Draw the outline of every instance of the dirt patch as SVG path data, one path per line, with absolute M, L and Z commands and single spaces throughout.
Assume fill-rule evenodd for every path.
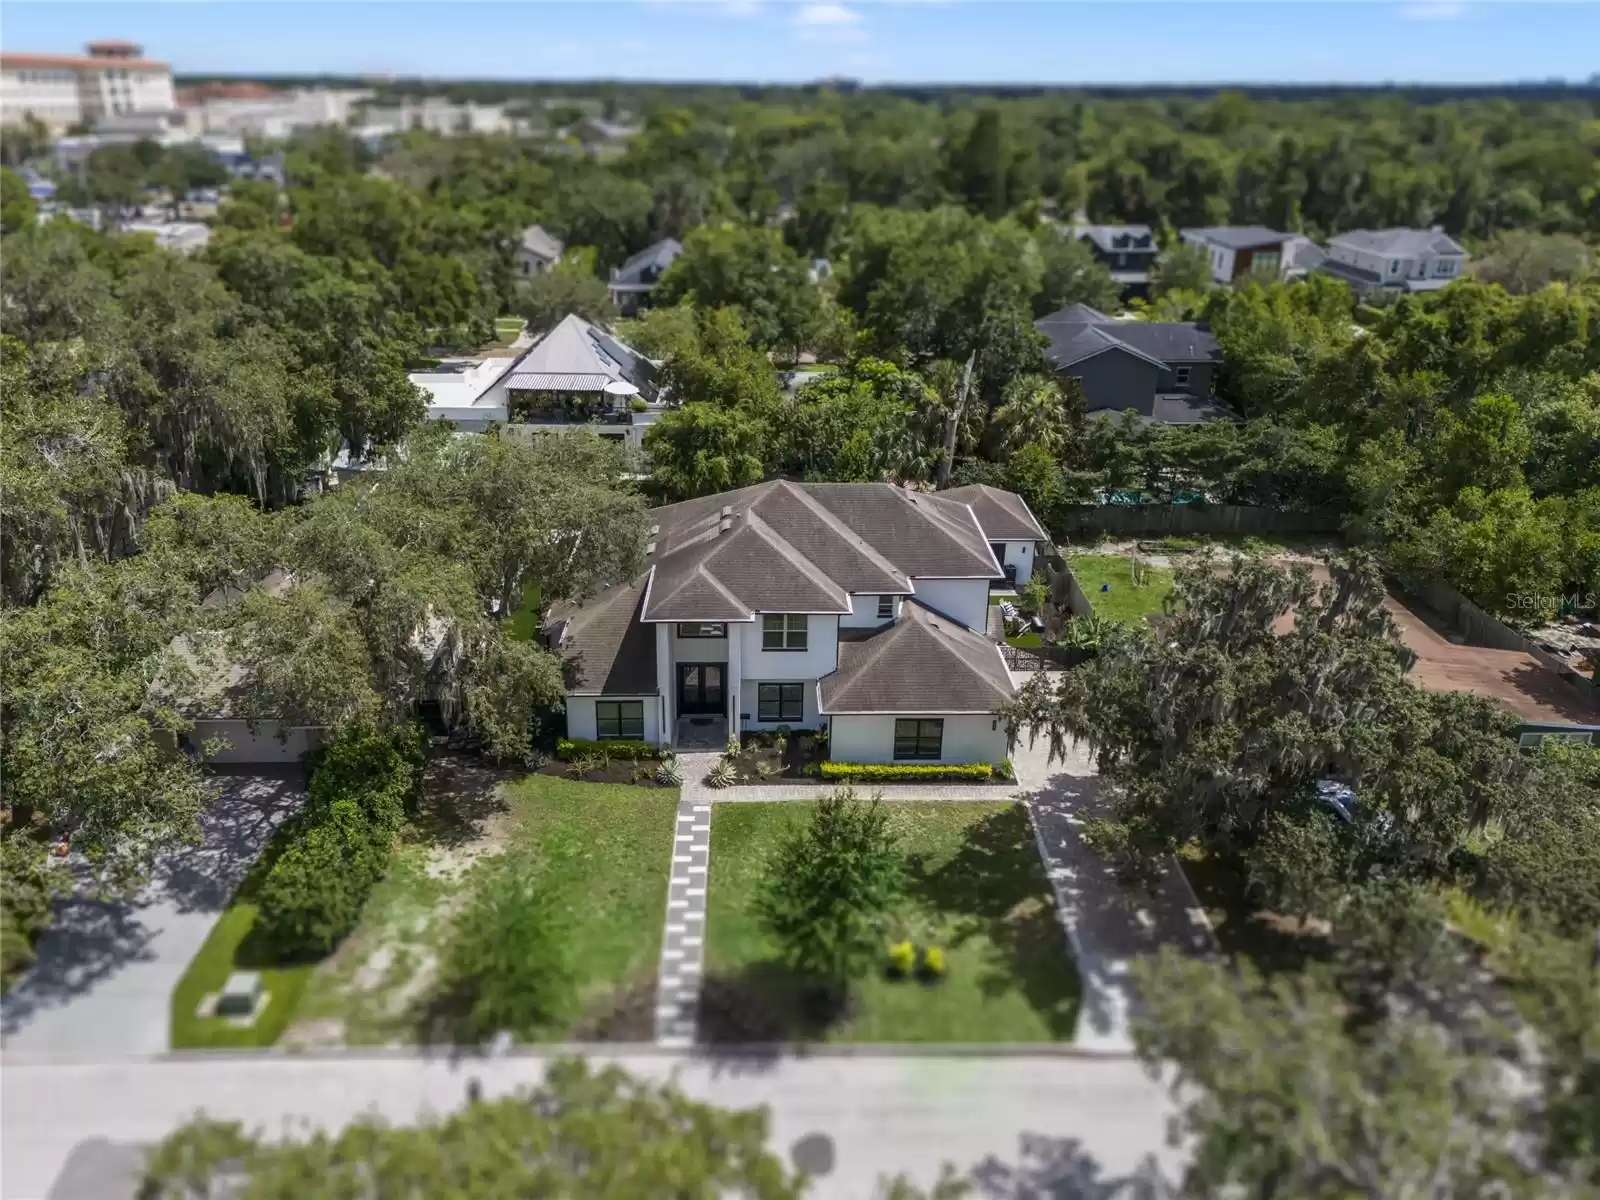
M 430 848 L 425 869 L 430 878 L 457 883 L 480 861 L 503 852 L 511 840 L 516 824 L 514 813 L 502 803 L 498 809 L 486 813 L 479 820 L 472 836 L 451 842 L 438 844 Z
M 339 1047 L 345 1045 L 345 1023 L 341 1018 L 314 1018 L 296 1022 L 283 1033 L 277 1044 L 282 1047 L 292 1049 L 314 1049 Z
M 657 996 L 657 978 L 653 970 L 619 987 L 608 989 L 593 1000 L 569 1032 L 569 1040 L 589 1042 L 650 1042 L 654 1036 L 654 1013 Z

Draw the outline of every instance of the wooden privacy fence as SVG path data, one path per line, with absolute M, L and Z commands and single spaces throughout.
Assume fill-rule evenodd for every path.
M 1104 533 L 1132 536 L 1198 534 L 1268 535 L 1273 534 L 1337 534 L 1341 528 L 1340 514 L 1327 512 L 1294 512 L 1252 506 L 1197 504 L 1171 504 L 1167 505 L 1117 505 L 1077 506 L 1066 509 L 1061 519 L 1061 529 L 1067 536 Z

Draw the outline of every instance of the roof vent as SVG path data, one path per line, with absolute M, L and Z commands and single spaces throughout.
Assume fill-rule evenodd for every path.
M 722 517 L 719 526 L 719 532 L 726 533 L 732 529 L 734 522 L 732 517 L 726 515 Z
M 659 523 L 653 523 L 650 527 L 649 532 L 652 538 L 656 537 L 659 533 Z
M 734 515 L 734 511 L 731 505 L 725 505 L 721 510 L 721 517 L 725 520 L 731 519 Z
M 645 549 L 645 556 L 652 556 L 656 551 L 657 543 L 652 539 L 647 545 Z

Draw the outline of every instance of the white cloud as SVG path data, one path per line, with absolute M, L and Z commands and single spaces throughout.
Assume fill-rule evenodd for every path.
M 830 27 L 853 26 L 861 21 L 861 14 L 839 3 L 809 3 L 801 6 L 795 17 L 796 24 L 806 27 Z
M 763 9 L 760 0 L 725 0 L 721 5 L 723 12 L 730 16 L 741 17 L 747 17 L 759 15 Z
M 1458 0 L 1422 0 L 1422 2 L 1403 5 L 1400 10 L 1400 15 L 1403 19 L 1416 20 L 1449 21 L 1459 18 L 1464 13 L 1464 5 Z

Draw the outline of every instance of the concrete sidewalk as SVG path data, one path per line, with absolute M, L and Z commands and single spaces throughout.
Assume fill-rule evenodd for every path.
M 54 922 L 38 943 L 36 961 L 18 980 L 3 1000 L 3 1046 L 6 1054 L 91 1059 L 160 1053 L 168 1049 L 172 991 L 278 824 L 299 807 L 305 794 L 298 766 L 289 772 L 220 778 L 221 793 L 201 818 L 204 846 L 175 851 L 157 864 L 151 884 L 134 901 L 108 902 L 75 896 L 59 904 Z
M 852 1200 L 876 1196 L 879 1180 L 904 1172 L 920 1187 L 930 1187 L 947 1161 L 974 1180 L 977 1197 L 1045 1196 L 1100 1200 L 1113 1195 L 1165 1195 L 1151 1189 L 1180 1169 L 1181 1155 L 1166 1144 L 1173 1108 L 1164 1088 L 1132 1060 L 1003 1056 L 838 1056 L 712 1057 L 693 1054 L 599 1052 L 588 1056 L 597 1063 L 615 1061 L 636 1075 L 661 1081 L 675 1075 L 685 1092 L 723 1107 L 770 1107 L 770 1147 L 788 1161 L 804 1138 L 814 1154 L 818 1138 L 826 1139 L 832 1163 L 807 1195 Z M 3 1097 L 0 1193 L 12 1200 L 131 1200 L 141 1146 L 157 1140 L 199 1111 L 280 1134 L 298 1117 L 327 1128 L 373 1112 L 398 1123 L 460 1107 L 470 1078 L 491 1098 L 537 1082 L 546 1059 L 539 1055 L 457 1060 L 409 1054 L 316 1056 L 263 1053 L 69 1066 L 7 1064 Z

